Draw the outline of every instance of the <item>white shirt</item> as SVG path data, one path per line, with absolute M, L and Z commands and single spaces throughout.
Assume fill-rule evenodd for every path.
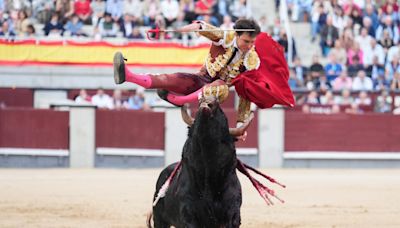
M 364 77 L 364 78 L 362 81 L 360 77 L 355 77 L 353 82 L 352 89 L 355 90 L 373 90 L 373 84 L 372 79 L 368 77 Z
M 161 2 L 161 10 L 164 17 L 168 19 L 171 18 L 177 18 L 179 11 L 179 3 L 176 1 L 178 0 L 165 0 Z

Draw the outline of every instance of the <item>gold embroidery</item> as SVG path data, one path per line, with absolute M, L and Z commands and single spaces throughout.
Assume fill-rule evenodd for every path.
M 250 113 L 250 110 L 251 102 L 245 99 L 240 97 L 238 111 L 237 122 L 244 122 L 248 117 Z
M 244 60 L 244 64 L 246 68 L 246 70 L 253 70 L 258 69 L 258 68 L 260 64 L 260 60 L 256 51 L 255 50 L 254 46 L 246 55 Z
M 225 84 L 221 85 L 211 86 L 204 86 L 203 89 L 203 96 L 205 97 L 210 96 L 214 96 L 218 98 L 219 102 L 221 102 L 225 101 L 229 94 L 229 89 L 227 85 Z
M 215 77 L 217 74 L 219 72 L 225 67 L 228 61 L 233 54 L 233 48 L 228 48 L 225 53 L 218 56 L 214 59 L 214 62 L 212 62 L 212 58 L 210 52 L 206 60 L 206 66 L 208 74 L 212 77 Z
M 234 31 L 228 31 L 224 34 L 226 34 L 225 36 L 224 43 L 225 47 L 227 47 L 233 44 L 233 39 L 234 41 L 235 35 L 236 35 Z
M 202 25 L 202 29 L 207 30 L 217 30 L 215 31 L 200 31 L 199 34 L 211 40 L 216 42 L 222 39 L 223 39 L 224 35 L 223 31 L 222 31 L 218 28 L 209 24 L 202 22 L 201 25 Z

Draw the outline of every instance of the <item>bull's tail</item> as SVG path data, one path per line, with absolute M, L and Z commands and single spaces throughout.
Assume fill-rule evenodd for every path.
M 153 215 L 153 211 L 152 210 L 147 213 L 146 225 L 147 223 L 147 228 L 152 228 L 151 220 L 152 220 Z

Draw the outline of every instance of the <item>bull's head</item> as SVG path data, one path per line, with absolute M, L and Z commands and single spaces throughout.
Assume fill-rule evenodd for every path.
M 198 112 L 200 112 L 197 116 L 201 115 L 206 116 L 213 117 L 217 112 L 221 110 L 218 100 L 213 96 L 205 96 L 207 97 L 202 97 L 199 101 L 199 107 Z M 249 126 L 254 116 L 252 112 L 243 125 L 237 128 L 229 128 L 229 133 L 233 136 L 237 137 L 243 135 Z M 188 107 L 189 106 L 185 105 L 181 107 L 181 114 L 183 119 L 186 124 L 190 127 L 192 126 L 195 120 L 192 118 L 188 112 Z

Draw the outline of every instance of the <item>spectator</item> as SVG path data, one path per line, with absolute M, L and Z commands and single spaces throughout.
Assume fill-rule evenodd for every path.
M 147 26 L 154 26 L 156 16 L 160 14 L 161 13 L 161 9 L 159 0 L 144 0 L 143 7 L 144 21 L 144 25 Z
M 14 40 L 16 35 L 14 32 L 15 31 L 10 30 L 9 26 L 9 22 L 8 21 L 4 21 L 2 25 L 1 24 L 0 37 L 1 39 L 2 37 L 8 40 Z
M 341 64 L 339 63 L 338 62 L 335 54 L 331 53 L 329 55 L 329 61 L 327 65 L 326 63 L 325 70 L 325 75 L 327 76 L 327 80 L 330 82 L 334 80 L 342 71 L 343 70 Z
M 360 63 L 359 58 L 359 57 L 360 56 L 356 55 L 352 57 L 352 62 L 348 67 L 348 75 L 353 78 L 355 77 L 358 71 L 363 70 L 364 70 L 364 66 Z
M 396 91 L 400 90 L 400 72 L 396 71 L 398 72 L 395 72 L 393 79 L 391 83 L 390 88 L 393 92 L 393 90 L 398 90 Z
M 332 16 L 332 22 L 333 26 L 337 28 L 340 35 L 341 33 L 342 35 L 345 25 L 345 21 L 343 9 L 338 5 L 334 7 L 334 14 Z
M 346 51 L 350 49 L 353 46 L 354 40 L 353 32 L 351 28 L 345 28 L 342 35 L 340 39 L 341 41 L 341 45 Z M 347 60 L 347 57 L 346 58 Z
M 361 11 L 359 9 L 353 8 L 351 12 L 351 14 L 350 18 L 352 19 L 354 26 L 358 27 L 362 27 L 363 23 L 363 19 L 361 15 Z
M 92 24 L 95 28 L 97 26 L 100 20 L 100 19 L 104 17 L 104 15 L 106 8 L 106 3 L 102 0 L 95 0 L 91 2 L 91 8 L 93 12 L 92 15 Z
M 319 79 L 324 72 L 324 68 L 322 64 L 319 62 L 319 58 L 318 55 L 314 55 L 313 58 L 313 62 L 311 66 L 309 68 L 310 72 L 311 80 L 312 81 L 315 86 L 319 80 Z
M 188 24 L 195 20 L 196 20 L 197 16 L 195 13 L 195 5 L 194 0 L 180 0 L 180 11 L 184 13 L 185 17 L 185 19 L 184 19 Z M 221 0 L 223 1 L 219 1 L 219 2 L 223 2 L 226 0 Z
M 391 112 L 392 106 L 392 97 L 390 96 L 389 95 L 388 91 L 384 90 L 382 90 L 381 95 L 376 98 L 375 107 L 375 112 L 382 113 L 387 113 Z
M 371 26 L 373 30 L 375 30 L 378 28 L 379 24 L 379 20 L 374 7 L 371 3 L 367 3 L 369 4 L 366 4 L 365 9 L 363 15 L 371 20 L 371 22 L 372 26 Z M 375 31 L 374 32 L 375 35 Z
M 333 26 L 332 21 L 332 17 L 330 16 L 328 16 L 326 22 L 326 24 L 322 27 L 321 32 L 321 40 L 320 44 L 323 56 L 327 56 L 327 55 L 332 47 L 334 46 L 334 43 L 339 37 L 338 29 Z
M 350 90 L 346 89 L 343 89 L 341 95 L 342 96 L 336 96 L 335 99 L 335 103 L 339 105 L 351 105 L 353 102 L 353 96 L 352 98 Z
M 114 23 L 113 19 L 109 13 L 105 13 L 104 18 L 101 19 L 98 26 L 99 32 L 102 38 L 103 37 L 117 37 L 118 27 L 116 23 Z
M 195 4 L 195 12 L 196 14 L 201 16 L 202 15 L 211 15 L 212 13 L 213 7 L 215 3 L 215 1 L 213 0 L 198 0 Z
M 339 38 L 337 41 L 336 39 L 334 46 L 330 51 L 329 55 L 335 55 L 338 63 L 343 66 L 346 66 L 347 60 L 347 56 L 346 51 L 342 46 L 341 41 Z
M 136 25 L 144 23 L 143 22 L 143 5 L 141 1 L 139 0 L 124 0 L 123 5 L 123 15 L 129 14 L 132 18 L 132 20 Z
M 179 4 L 177 0 L 163 0 L 161 3 L 161 11 L 166 23 L 166 27 L 170 27 L 172 24 L 176 19 L 179 13 Z
M 372 91 L 373 89 L 373 83 L 371 78 L 367 77 L 365 71 L 361 70 L 359 72 L 358 70 L 357 76 L 354 78 L 352 86 L 352 89 L 358 91 L 365 91 L 363 90 Z
M 108 94 L 104 93 L 104 90 L 100 88 L 99 90 L 98 88 L 96 95 L 93 96 L 91 101 L 93 102 L 91 103 L 99 108 L 111 109 L 113 106 L 113 101 L 111 97 Z
M 90 0 L 76 0 L 74 4 L 74 14 L 77 15 L 80 20 L 81 21 L 86 24 L 91 24 L 91 17 L 92 13 L 91 4 Z
M 14 26 L 14 30 L 17 35 L 23 37 L 27 32 L 28 25 L 32 24 L 31 23 L 30 19 L 29 19 L 26 11 L 25 10 L 21 10 L 19 11 L 18 12 L 18 17 Z
M 299 89 L 303 87 L 302 82 L 303 81 L 301 81 L 297 78 L 295 73 L 293 69 L 290 69 L 289 74 L 289 78 L 288 83 L 290 87 L 290 88 L 294 90 Z
M 400 56 L 400 41 L 398 44 L 389 48 L 387 52 L 387 62 L 391 62 L 392 61 L 394 56 Z
M 82 30 L 83 26 L 83 22 L 80 20 L 78 16 L 74 14 L 71 19 L 70 22 L 69 20 L 65 26 L 65 31 L 70 33 L 69 34 L 72 36 L 87 36 Z
M 308 104 L 320 104 L 319 95 L 318 97 L 318 92 L 314 90 L 310 91 L 307 97 L 306 96 L 306 100 L 305 103 Z
M 368 106 L 372 104 L 371 99 L 366 91 L 361 91 L 360 90 L 359 95 L 355 100 L 355 103 L 360 106 L 361 105 L 366 105 Z
M 328 90 L 329 91 L 326 91 L 325 95 L 320 97 L 320 101 L 322 105 L 334 105 L 336 104 L 334 99 L 334 95 L 333 95 L 332 91 Z
M 352 86 L 352 78 L 347 76 L 347 71 L 343 70 L 337 78 L 333 80 L 332 84 L 333 90 L 338 91 L 340 91 L 344 89 L 351 90 Z
M 384 49 L 385 53 L 393 46 L 395 45 L 393 41 L 393 40 L 390 35 L 389 30 L 385 29 L 384 28 L 383 33 L 380 40 L 378 40 L 378 42 Z
M 393 11 L 397 12 L 399 11 L 399 7 L 396 1 L 397 0 L 386 0 L 386 3 L 384 5 L 383 4 L 381 8 L 384 13 L 387 13 L 387 7 L 390 5 L 393 9 Z
M 51 19 L 52 12 L 55 10 L 55 6 L 53 1 L 43 0 L 37 0 L 32 2 L 33 13 L 33 17 L 36 18 L 39 23 L 43 24 L 47 22 Z
M 226 14 L 223 18 L 223 22 L 220 27 L 220 28 L 224 30 L 233 29 L 234 23 L 233 24 L 231 16 L 227 15 Z
M 74 0 L 56 0 L 56 10 L 54 10 L 58 13 L 59 17 L 59 21 L 62 23 L 60 24 L 65 24 L 70 18 L 73 15 L 74 11 Z
M 355 38 L 356 44 L 357 42 L 359 46 L 363 53 L 364 53 L 369 50 L 366 49 L 370 49 L 372 37 L 368 34 L 368 30 L 366 28 L 362 28 L 361 31 L 360 35 L 356 36 Z M 364 63 L 364 60 L 363 61 Z
M 319 79 L 315 85 L 315 88 L 320 91 L 322 92 L 326 92 L 327 90 L 331 90 L 332 88 L 332 86 L 330 82 L 327 78 L 325 74 L 321 75 Z
M 385 61 L 385 54 L 384 50 L 381 45 L 377 43 L 375 39 L 371 39 L 370 45 L 366 48 L 363 56 L 364 58 L 364 65 L 368 67 L 369 66 L 373 64 L 374 64 L 374 59 L 376 56 L 377 60 L 376 60 L 379 65 L 383 65 Z
M 295 76 L 297 79 L 301 84 L 302 85 L 304 85 L 304 82 L 306 77 L 308 73 L 308 69 L 303 64 L 302 66 L 301 59 L 299 57 L 295 57 L 292 70 L 293 69 Z
M 392 60 L 391 62 L 387 62 L 387 64 L 385 66 L 385 78 L 389 83 L 392 80 L 395 73 L 396 72 L 400 72 L 399 56 L 395 55 Z
M 311 28 L 312 42 L 314 42 L 318 33 L 320 33 L 321 30 L 324 25 L 325 25 L 326 21 L 327 14 L 325 12 L 323 4 L 322 5 L 321 1 L 315 1 L 311 12 Z
M 134 27 L 131 34 L 129 34 L 127 38 L 130 39 L 142 39 L 144 38 L 140 32 L 139 28 L 138 27 Z
M 364 27 L 367 31 L 368 35 L 375 39 L 376 35 L 375 33 L 376 29 L 373 27 L 371 19 L 368 17 L 364 17 L 363 20 L 363 29 Z
M 363 52 L 360 48 L 360 44 L 356 42 L 354 42 L 352 47 L 347 51 L 347 58 L 348 64 L 353 64 L 353 57 L 356 56 L 357 56 L 360 64 L 363 64 Z
M 385 16 L 384 19 L 383 24 L 379 25 L 376 31 L 376 40 L 388 39 L 388 37 L 384 37 L 384 31 L 387 31 L 387 34 L 394 44 L 397 44 L 399 40 L 399 27 L 398 29 L 397 25 L 393 24 L 392 18 L 389 16 Z M 386 46 L 382 44 L 380 44 L 383 46 Z
M 230 11 L 229 6 L 233 4 L 232 3 L 231 0 L 218 0 L 216 4 L 214 6 L 214 16 L 219 20 L 217 21 L 222 22 L 224 17 L 227 16 L 231 16 L 231 15 Z
M 252 15 L 251 7 L 250 3 L 246 0 L 234 0 L 232 5 L 231 10 L 233 21 L 235 21 L 238 19 L 246 18 L 250 18 Z
M 131 95 L 128 100 L 128 109 L 139 110 L 143 108 L 144 104 L 144 96 L 140 96 L 137 90 L 133 90 Z
M 127 37 L 132 34 L 133 29 L 137 26 L 135 22 L 133 20 L 133 16 L 130 14 L 125 14 L 124 16 L 124 20 L 122 20 L 120 25 L 120 29 L 122 32 L 124 37 Z
M 383 65 L 379 63 L 378 57 L 376 55 L 374 56 L 373 57 L 372 62 L 366 69 L 367 76 L 373 78 L 371 79 L 375 80 L 377 79 L 379 75 L 384 75 L 384 69 Z
M 214 0 L 198 0 L 195 4 L 195 12 L 198 16 L 197 15 L 197 20 L 206 20 L 203 18 L 207 18 L 209 24 L 216 26 L 219 26 L 220 22 L 219 22 L 217 17 L 214 16 L 214 14 L 213 10 L 216 3 L 216 1 Z
M 86 90 L 85 89 L 81 89 L 78 96 L 75 98 L 75 102 L 78 103 L 90 104 L 92 98 L 88 95 Z
M 355 103 L 351 103 L 353 104 L 350 104 L 350 108 L 346 108 L 345 111 L 345 113 L 350 114 L 362 114 L 363 112 L 363 110 L 359 108 L 359 105 Z
M 106 5 L 106 13 L 108 13 L 112 18 L 114 22 L 120 23 L 122 19 L 123 13 L 123 0 L 107 0 Z
M 127 109 L 129 105 L 128 106 L 128 102 L 124 99 L 123 99 L 122 95 L 122 91 L 118 89 L 117 89 L 115 90 L 114 90 L 112 98 L 112 104 L 110 108 L 110 109 L 114 109 L 118 110 Z
M 399 12 L 394 12 L 393 7 L 392 5 L 388 5 L 386 9 L 386 13 L 383 14 L 383 17 L 387 16 L 391 17 L 391 18 L 393 22 L 393 24 L 398 24 L 398 18 L 399 20 L 398 13 Z
M 282 28 L 280 31 L 280 35 L 278 40 L 277 41 L 284 49 L 285 57 L 288 62 L 289 57 L 290 59 L 289 52 L 289 44 L 287 35 L 285 29 Z M 296 46 L 294 38 L 292 38 L 292 53 L 291 60 L 293 61 L 297 54 Z
M 310 0 L 298 0 L 298 5 L 297 9 L 298 19 L 294 21 L 302 21 L 307 22 L 309 21 L 310 13 L 311 15 L 312 3 L 314 1 Z
M 44 26 L 43 30 L 46 36 L 56 36 L 60 37 L 63 35 L 64 29 L 62 23 L 59 21 L 59 17 L 58 13 L 53 13 L 49 22 Z
M 35 38 L 36 36 L 36 31 L 33 25 L 31 24 L 30 23 L 27 27 L 27 30 L 24 36 L 26 38 Z

